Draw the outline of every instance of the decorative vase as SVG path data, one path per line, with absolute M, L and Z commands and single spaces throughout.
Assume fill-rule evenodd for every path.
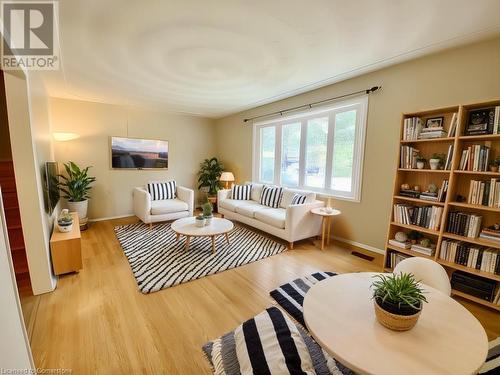
M 415 326 L 421 313 L 422 309 L 416 310 L 410 306 L 406 306 L 402 309 L 398 309 L 398 307 L 387 302 L 380 302 L 375 298 L 374 303 L 375 314 L 378 322 L 385 327 L 397 331 L 405 331 L 409 330 Z
M 204 216 L 205 222 L 205 224 L 203 225 L 207 226 L 211 224 L 212 222 L 213 215 L 206 215 L 208 216 Z
M 425 163 L 426 162 L 418 161 L 417 162 L 417 169 L 424 169 Z
M 75 212 L 77 213 L 80 220 L 80 223 L 86 222 L 87 217 L 88 205 L 88 200 L 84 200 L 84 201 L 75 202 L 69 201 L 67 202 L 70 212 Z
M 205 218 L 201 216 L 197 216 L 195 222 L 197 227 L 204 227 L 205 223 Z
M 429 161 L 430 169 L 433 170 L 437 170 L 439 167 L 440 163 L 440 159 L 430 159 Z

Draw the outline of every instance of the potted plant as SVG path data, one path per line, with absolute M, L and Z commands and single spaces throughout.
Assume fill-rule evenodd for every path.
M 205 159 L 200 165 L 200 169 L 198 173 L 198 182 L 199 184 L 198 189 L 204 190 L 208 195 L 208 201 L 215 205 L 217 201 L 217 191 L 221 189 L 220 177 L 223 171 L 223 164 L 215 157 L 209 159 Z
M 57 226 L 59 231 L 64 233 L 69 232 L 72 230 L 73 226 L 73 219 L 70 213 L 69 213 L 68 209 L 63 209 L 60 216 L 59 217 L 57 222 Z
M 205 224 L 205 217 L 204 219 L 203 214 L 198 214 L 200 215 L 196 216 L 195 222 L 197 227 L 203 227 Z
M 490 171 L 494 172 L 498 172 L 500 165 L 500 156 L 494 159 L 489 163 Z
M 418 169 L 424 169 L 425 164 L 427 160 L 423 157 L 421 156 L 417 156 L 416 160 L 416 164 Z
M 87 167 L 81 170 L 75 163 L 71 162 L 64 164 L 66 175 L 62 175 L 58 176 L 63 180 L 58 185 L 60 189 L 64 194 L 63 197 L 68 200 L 68 207 L 70 211 L 77 212 L 81 223 L 84 223 L 87 217 L 89 193 L 91 187 L 90 185 L 97 180 L 93 177 L 88 176 L 88 171 L 90 167 Z
M 429 163 L 431 170 L 436 170 L 445 163 L 444 162 L 445 155 L 443 154 L 434 153 L 431 158 L 430 157 Z
M 412 274 L 408 273 L 401 273 L 396 275 L 392 274 L 390 275 L 380 274 L 373 277 L 377 279 L 372 283 L 375 314 L 380 324 L 390 329 L 398 331 L 405 331 L 414 327 L 419 317 L 423 307 L 423 303 L 427 301 L 425 297 L 424 292 Z
M 412 244 L 416 244 L 418 240 L 420 240 L 423 236 L 420 232 L 413 230 L 411 230 L 408 234 L 408 238 L 411 242 Z
M 205 220 L 205 225 L 210 225 L 213 217 L 212 211 L 213 213 L 213 207 L 211 203 L 207 200 L 202 206 L 203 214 L 203 216 Z

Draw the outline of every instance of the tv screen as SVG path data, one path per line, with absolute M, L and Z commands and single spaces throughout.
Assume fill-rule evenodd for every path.
M 59 171 L 57 162 L 46 162 L 45 165 L 45 204 L 46 212 L 50 215 L 53 211 L 57 204 L 60 198 L 60 194 L 58 185 L 59 181 Z
M 118 137 L 111 137 L 111 164 L 113 169 L 168 169 L 168 141 L 162 140 L 142 139 Z

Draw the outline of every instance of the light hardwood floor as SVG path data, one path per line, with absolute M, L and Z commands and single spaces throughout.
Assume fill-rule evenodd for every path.
M 298 242 L 295 249 L 251 264 L 147 295 L 139 292 L 127 261 L 113 232 L 113 226 L 136 222 L 135 217 L 95 223 L 82 234 L 83 269 L 79 273 L 61 277 L 56 290 L 52 293 L 23 299 L 23 306 L 36 366 L 43 368 L 69 368 L 76 374 L 210 374 L 210 369 L 200 349 L 204 343 L 227 332 L 272 304 L 268 292 L 286 281 L 320 270 L 330 270 L 338 272 L 381 271 L 382 256 L 375 254 L 375 259 L 370 261 L 354 256 L 342 245 L 334 244 L 321 251 L 309 241 Z M 475 314 L 485 327 L 490 338 L 500 336 L 500 320 L 495 312 L 470 303 L 462 302 Z

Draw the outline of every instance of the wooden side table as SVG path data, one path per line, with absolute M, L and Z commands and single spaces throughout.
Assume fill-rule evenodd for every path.
M 334 209 L 330 212 L 326 212 L 324 207 L 319 208 L 315 208 L 311 210 L 311 213 L 322 217 L 322 227 L 321 246 L 321 250 L 324 250 L 325 240 L 325 236 L 327 245 L 331 244 L 330 243 L 331 217 L 342 214 L 340 210 Z
M 71 213 L 73 220 L 73 228 L 71 232 L 63 233 L 58 231 L 56 223 L 54 226 L 53 232 L 50 240 L 50 244 L 53 267 L 55 275 L 65 274 L 71 272 L 76 272 L 82 269 L 81 240 L 79 221 L 77 213 Z

